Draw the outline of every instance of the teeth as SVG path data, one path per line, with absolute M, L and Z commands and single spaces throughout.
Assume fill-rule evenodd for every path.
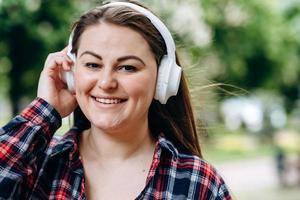
M 119 99 L 109 99 L 99 98 L 95 98 L 96 101 L 101 103 L 108 104 L 117 104 L 121 102 L 121 100 Z

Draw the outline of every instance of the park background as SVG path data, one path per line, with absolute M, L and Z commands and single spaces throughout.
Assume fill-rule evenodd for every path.
M 188 77 L 198 128 L 204 134 L 200 135 L 204 158 L 215 165 L 217 169 L 224 177 L 236 199 L 283 199 L 287 200 L 300 199 L 300 37 L 300 0 L 160 0 L 142 1 L 163 19 L 173 34 L 178 48 L 179 56 L 183 61 L 184 71 Z M 72 23 L 85 10 L 101 4 L 101 1 L 83 0 L 0 0 L 0 126 L 4 125 L 35 98 L 38 79 L 48 53 L 57 51 L 66 46 Z M 281 180 L 278 176 L 276 158 L 286 163 Z M 60 133 L 68 129 L 68 119 L 64 119 Z

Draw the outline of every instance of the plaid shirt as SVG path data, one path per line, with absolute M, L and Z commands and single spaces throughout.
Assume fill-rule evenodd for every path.
M 16 117 L 4 127 L 0 129 L 0 199 L 86 199 L 85 192 L 85 183 L 82 163 L 79 157 L 79 150 L 78 148 L 80 131 L 75 127 L 70 130 L 61 138 L 53 137 L 54 132 L 61 126 L 61 118 L 58 112 L 50 105 L 42 99 L 36 98 L 20 115 Z M 161 135 L 157 141 L 152 163 L 144 188 L 136 199 L 193 199 L 210 200 L 214 199 L 223 200 L 230 200 L 231 196 L 223 180 L 218 174 L 214 168 L 206 162 L 195 156 L 178 152 L 172 143 Z

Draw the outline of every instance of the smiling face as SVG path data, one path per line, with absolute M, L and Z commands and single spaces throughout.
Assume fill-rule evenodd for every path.
M 77 58 L 74 75 L 75 77 L 75 88 L 77 101 L 81 109 L 93 126 L 104 131 L 121 130 L 129 126 L 133 127 L 139 125 L 147 123 L 148 114 L 148 110 L 153 98 L 155 90 L 157 71 L 157 67 L 155 59 L 146 40 L 137 32 L 127 27 L 119 26 L 103 22 L 100 24 L 94 25 L 87 28 L 81 36 L 77 54 Z

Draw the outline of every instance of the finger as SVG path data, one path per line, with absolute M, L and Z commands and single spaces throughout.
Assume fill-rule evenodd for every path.
M 62 53 L 67 54 L 68 48 L 68 46 L 67 46 L 62 50 L 61 51 Z
M 65 71 L 66 70 L 71 70 L 73 63 L 73 61 L 69 58 L 70 57 L 65 54 L 61 55 L 62 59 L 63 57 L 62 66 Z
M 68 63 L 73 64 L 74 63 L 72 59 L 67 55 L 66 54 L 66 59 Z
M 55 53 L 53 54 L 49 54 L 49 55 L 46 61 L 46 65 L 44 65 L 48 68 L 53 69 L 51 68 L 56 68 L 58 66 L 63 65 L 63 62 L 67 60 L 67 56 L 64 55 L 60 53 Z
M 54 61 L 57 67 L 58 66 L 62 66 L 64 62 L 64 58 L 60 57 L 58 57 L 54 59 Z
M 63 60 L 62 66 L 63 70 L 70 71 L 72 66 L 72 64 L 69 64 L 71 63 L 67 61 L 69 60 Z
M 58 87 L 59 88 L 67 89 L 67 84 L 63 81 L 62 81 L 61 77 L 59 80 L 61 81 L 57 81 Z
M 66 47 L 61 51 L 62 55 L 64 55 L 69 63 L 73 63 L 73 60 L 69 57 L 67 53 L 68 51 L 68 46 Z

